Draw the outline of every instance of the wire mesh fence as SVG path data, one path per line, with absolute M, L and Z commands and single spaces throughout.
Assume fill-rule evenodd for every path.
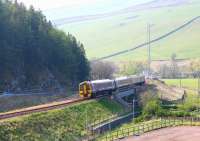
M 162 118 L 155 120 L 151 122 L 143 123 L 138 125 L 130 126 L 132 127 L 122 129 L 107 133 L 105 135 L 101 135 L 96 138 L 96 140 L 105 141 L 112 141 L 122 139 L 129 136 L 137 136 L 145 133 L 151 131 L 159 129 L 168 127 L 183 126 L 200 126 L 200 118 L 188 117 L 176 117 L 172 118 L 170 117 L 168 118 Z

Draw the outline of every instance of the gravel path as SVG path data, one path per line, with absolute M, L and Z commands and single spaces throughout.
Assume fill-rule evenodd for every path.
M 131 137 L 121 140 L 122 141 L 200 141 L 200 127 L 194 127 L 186 126 L 184 127 L 179 127 L 167 128 L 154 131 L 150 132 L 147 133 L 140 136 Z

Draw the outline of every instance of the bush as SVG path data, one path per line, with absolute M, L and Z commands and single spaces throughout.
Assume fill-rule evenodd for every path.
M 149 119 L 149 118 L 157 116 L 161 116 L 163 112 L 163 109 L 162 109 L 160 100 L 157 98 L 155 99 L 153 99 L 148 102 L 144 107 L 142 113 L 142 114 L 145 119 Z
M 109 79 L 113 78 L 114 73 L 116 72 L 117 68 L 113 62 L 103 61 L 91 61 L 90 66 L 91 68 L 90 77 L 92 80 L 101 79 Z

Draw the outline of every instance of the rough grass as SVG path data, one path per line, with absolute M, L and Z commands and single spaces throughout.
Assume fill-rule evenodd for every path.
M 183 104 L 179 104 L 177 105 L 179 110 L 186 111 L 186 112 L 190 112 L 192 114 L 190 115 L 199 116 L 199 113 L 196 113 L 196 111 L 200 106 L 200 96 L 199 98 L 198 93 L 197 91 L 191 90 L 187 90 L 190 89 L 194 89 L 196 90 L 198 87 L 198 79 L 182 79 L 181 82 L 182 87 L 187 88 L 186 93 L 187 95 L 185 100 Z M 180 79 L 163 79 L 163 81 L 167 84 L 172 86 L 176 86 L 180 87 Z
M 53 141 L 57 140 L 62 141 L 67 141 L 80 140 L 86 134 L 85 129 L 85 124 L 103 118 L 110 116 L 113 114 L 119 113 L 123 111 L 123 108 L 115 102 L 108 99 L 102 99 L 98 101 L 94 101 L 86 102 L 65 108 L 61 110 L 55 110 L 47 112 L 34 114 L 29 116 L 26 116 L 10 120 L 0 122 L 0 140 L 3 141 L 19 141 L 17 140 L 24 141 Z
M 197 16 L 200 12 L 200 2 L 197 0 L 189 0 L 190 4 L 172 7 L 165 7 L 153 9 L 148 9 L 141 11 L 137 11 L 110 17 L 102 19 L 89 21 L 80 23 L 67 24 L 61 27 L 64 31 L 73 33 L 80 41 L 84 43 L 87 55 L 90 59 L 95 57 L 96 58 L 108 55 L 111 53 L 130 48 L 135 46 L 146 41 L 147 39 L 147 23 L 153 24 L 151 31 L 151 38 L 155 38 L 162 35 L 175 28 L 181 25 L 185 22 Z M 172 53 L 176 53 L 178 58 L 192 58 L 199 57 L 200 52 L 199 45 L 198 41 L 200 32 L 199 27 L 199 20 L 178 32 L 167 38 L 156 43 L 151 45 L 152 49 L 152 59 L 165 59 L 170 58 Z M 146 60 L 147 52 L 146 48 L 142 48 L 132 52 L 116 57 L 111 59 L 115 61 L 124 60 Z M 134 19 L 127 18 L 133 16 L 138 16 Z
M 198 89 L 198 79 L 163 79 L 163 81 L 167 84 L 172 86 L 176 86 L 180 87 L 180 86 L 191 89 Z

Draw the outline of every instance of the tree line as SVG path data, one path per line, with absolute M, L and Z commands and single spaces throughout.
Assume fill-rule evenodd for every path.
M 23 3 L 13 2 L 6 0 L 0 0 L 0 91 L 7 89 L 14 89 L 12 90 L 21 89 L 35 87 L 51 87 L 56 85 L 61 86 L 74 87 L 81 81 L 85 80 L 89 75 L 89 71 L 90 69 L 88 61 L 86 57 L 83 44 L 77 41 L 75 37 L 68 33 L 67 35 L 63 32 L 53 27 L 52 23 L 48 21 L 41 11 L 37 11 L 31 6 L 28 8 L 25 7 Z

